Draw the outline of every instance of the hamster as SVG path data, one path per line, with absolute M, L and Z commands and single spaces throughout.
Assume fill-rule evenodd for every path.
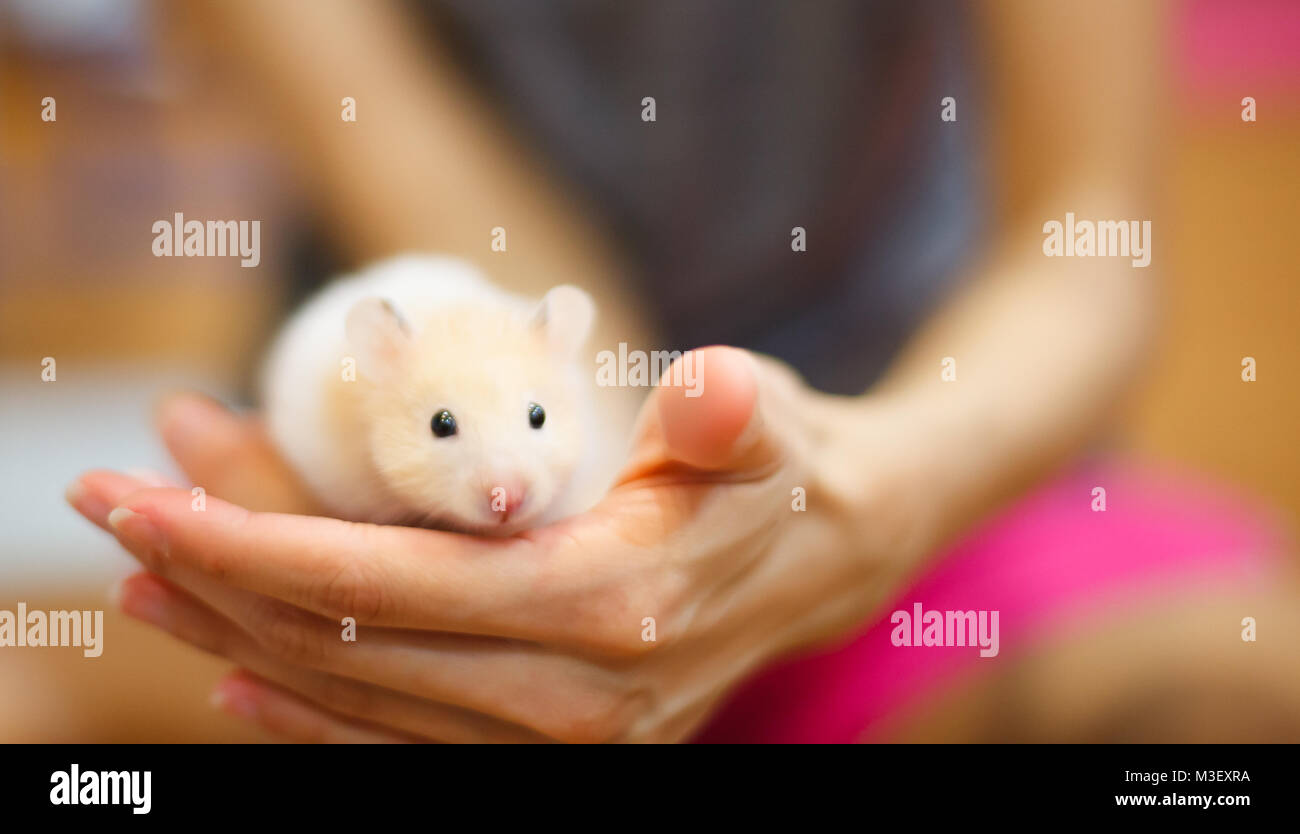
M 588 509 L 612 482 L 610 438 L 603 433 L 592 406 L 595 376 L 578 357 L 594 322 L 594 304 L 587 293 L 569 285 L 552 288 L 539 303 L 497 289 L 469 264 L 449 257 L 407 255 L 383 261 L 323 288 L 290 318 L 271 347 L 262 377 L 262 400 L 271 440 L 328 511 L 348 520 L 423 526 L 475 534 L 508 535 Z

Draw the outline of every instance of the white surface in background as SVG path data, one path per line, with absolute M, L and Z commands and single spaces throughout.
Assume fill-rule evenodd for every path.
M 211 381 L 152 362 L 135 365 L 85 365 L 66 360 L 58 362 L 56 382 L 41 382 L 39 360 L 27 364 L 0 365 L 0 606 L 38 590 L 105 585 L 133 570 L 137 565 L 107 534 L 90 524 L 66 504 L 63 495 L 68 484 L 80 473 L 93 468 L 151 468 L 180 479 L 152 426 L 152 408 L 158 396 L 169 391 L 192 388 L 229 400 Z

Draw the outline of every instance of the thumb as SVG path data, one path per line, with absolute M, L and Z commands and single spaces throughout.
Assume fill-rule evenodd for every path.
M 226 500 L 253 510 L 307 514 L 317 511 L 315 505 L 290 469 L 279 456 L 257 419 L 236 415 L 214 400 L 196 394 L 176 394 L 166 398 L 157 406 L 155 418 L 166 447 L 191 482 Z
M 664 373 L 642 416 L 644 426 L 642 451 L 649 457 L 658 457 L 661 462 L 677 462 L 696 469 L 717 472 L 744 472 L 765 468 L 780 459 L 780 448 L 764 414 L 760 365 L 749 352 L 731 347 L 715 346 L 687 352 Z

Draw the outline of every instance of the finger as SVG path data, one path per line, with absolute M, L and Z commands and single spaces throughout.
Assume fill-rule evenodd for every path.
M 243 506 L 265 511 L 308 514 L 318 512 L 319 508 L 300 481 L 279 455 L 258 420 L 233 413 L 214 400 L 196 394 L 177 394 L 160 401 L 156 411 L 156 421 L 164 443 L 178 464 L 195 485 L 203 487 L 207 492 Z
M 757 360 L 746 351 L 728 347 L 710 347 L 688 352 L 665 372 L 652 397 L 647 401 L 640 424 L 640 438 L 633 456 L 634 465 L 625 471 L 621 483 L 641 477 L 674 462 L 698 470 L 734 477 L 766 472 L 781 459 L 781 444 L 769 415 L 765 412 Z M 674 370 L 680 363 L 690 369 L 685 371 Z
M 202 597 L 206 591 L 192 579 L 203 575 L 246 591 L 272 596 L 335 621 L 350 615 L 360 623 L 509 637 L 570 646 L 617 656 L 636 655 L 648 650 L 640 635 L 642 618 L 658 609 L 659 592 L 653 576 L 646 577 L 644 548 L 629 548 L 612 522 L 591 535 L 588 548 L 556 546 L 568 540 L 563 528 L 540 532 L 530 540 L 483 540 L 419 530 L 328 522 L 325 535 L 277 546 L 285 531 L 258 532 L 267 524 L 250 523 L 247 512 L 212 498 L 202 513 L 193 511 L 188 492 L 139 489 L 139 482 L 115 472 L 95 471 L 83 475 L 70 489 L 70 499 L 82 514 L 111 533 L 150 570 L 168 577 Z M 142 542 L 138 527 L 128 520 L 115 529 L 107 523 L 109 508 L 150 496 L 166 496 L 164 511 L 182 530 L 178 545 L 148 537 L 159 531 L 151 525 Z M 295 523 L 310 522 L 312 530 L 328 520 L 285 517 Z
M 483 538 L 411 528 L 373 525 L 302 516 L 253 513 L 212 497 L 196 512 L 186 491 L 149 489 L 128 495 L 108 518 L 119 541 L 149 569 L 164 576 L 181 567 L 235 587 L 271 596 L 336 621 L 348 616 L 363 624 L 490 635 L 583 646 L 620 653 L 645 651 L 638 623 L 656 605 L 658 590 L 652 572 L 655 553 L 630 545 L 607 524 L 582 541 L 564 526 L 507 539 Z
M 386 527 L 304 516 L 252 513 L 216 498 L 207 498 L 201 510 L 195 510 L 188 492 L 148 489 L 130 493 L 107 518 L 112 529 L 127 548 L 152 570 L 165 575 L 181 567 L 249 591 L 266 594 L 334 619 L 352 617 L 366 624 L 436 626 L 444 624 L 442 616 L 432 623 L 419 620 L 432 608 L 446 606 L 473 620 L 471 608 L 482 606 L 459 598 L 476 584 L 486 598 L 522 604 L 526 597 L 526 559 L 511 559 L 513 575 L 488 576 L 484 561 L 500 568 L 504 561 L 492 557 L 503 550 L 526 550 L 530 545 L 519 540 L 481 540 L 402 527 Z
M 285 690 L 240 669 L 216 684 L 211 700 L 215 707 L 232 716 L 254 722 L 273 734 L 301 743 L 366 744 L 410 742 L 408 738 L 331 714 Z
M 531 731 L 484 715 L 387 690 L 377 686 L 282 664 L 270 657 L 234 624 L 158 576 L 143 573 L 124 579 L 119 588 L 122 610 L 128 615 L 161 628 L 180 639 L 213 654 L 220 655 L 331 712 L 350 718 L 379 724 L 420 737 L 456 743 L 545 741 Z
M 115 534 L 108 522 L 108 515 L 126 496 L 151 486 L 139 477 L 108 470 L 91 470 L 81 475 L 70 484 L 65 493 L 66 501 L 85 518 L 109 533 Z
M 348 628 L 274 599 L 235 589 L 200 578 L 181 585 L 240 629 L 277 663 L 309 668 L 484 714 L 537 731 L 541 735 L 568 741 L 603 741 L 619 737 L 645 706 L 645 692 L 638 690 L 628 670 L 617 670 L 535 644 L 497 638 L 380 628 Z M 188 604 L 178 596 L 167 604 Z

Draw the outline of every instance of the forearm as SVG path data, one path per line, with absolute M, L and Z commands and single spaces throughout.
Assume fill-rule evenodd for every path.
M 873 460 L 861 460 L 873 487 L 901 493 L 894 503 L 913 556 L 926 554 L 1059 463 L 1097 433 L 1132 376 L 1151 338 L 1161 227 L 1154 222 L 1155 260 L 1150 268 L 1135 268 L 1127 257 L 1047 257 L 1043 251 L 1043 224 L 1073 211 L 1079 219 L 1152 220 L 1163 81 L 1160 54 L 1166 27 L 1163 3 L 1042 4 L 1028 0 L 1001 0 L 980 6 L 978 17 L 983 54 L 989 182 L 994 186 L 985 209 L 995 235 L 958 295 L 927 323 L 879 386 L 861 401 L 860 421 L 885 439 L 868 443 Z M 950 382 L 941 375 L 943 359 L 952 359 Z
M 1139 367 L 1150 343 L 1156 286 L 1149 269 L 1134 268 L 1125 258 L 1048 258 L 1021 233 L 1003 243 L 975 273 L 969 287 L 919 333 L 884 381 L 862 403 L 894 435 L 883 449 L 897 469 L 914 512 L 919 551 L 928 551 L 1048 472 L 1098 433 Z M 1071 204 L 1064 196 L 1043 207 L 1033 230 Z M 1101 198 L 1081 205 L 1106 205 L 1109 212 L 1126 210 L 1122 200 Z
M 460 256 L 481 265 L 500 285 L 536 295 L 561 282 L 580 285 L 602 301 L 597 341 L 641 341 L 647 326 L 627 285 L 619 254 L 585 211 L 551 179 L 467 84 L 438 45 L 418 39 L 396 4 L 324 0 L 307 4 L 225 0 L 202 7 L 229 60 L 240 67 L 265 99 L 267 118 L 278 120 L 276 133 L 288 139 L 287 150 L 299 161 L 303 179 L 335 227 L 339 241 L 358 262 L 407 250 L 435 250 Z M 343 96 L 356 99 L 356 122 L 343 122 L 340 117 Z M 506 230 L 506 251 L 491 249 L 496 226 Z

